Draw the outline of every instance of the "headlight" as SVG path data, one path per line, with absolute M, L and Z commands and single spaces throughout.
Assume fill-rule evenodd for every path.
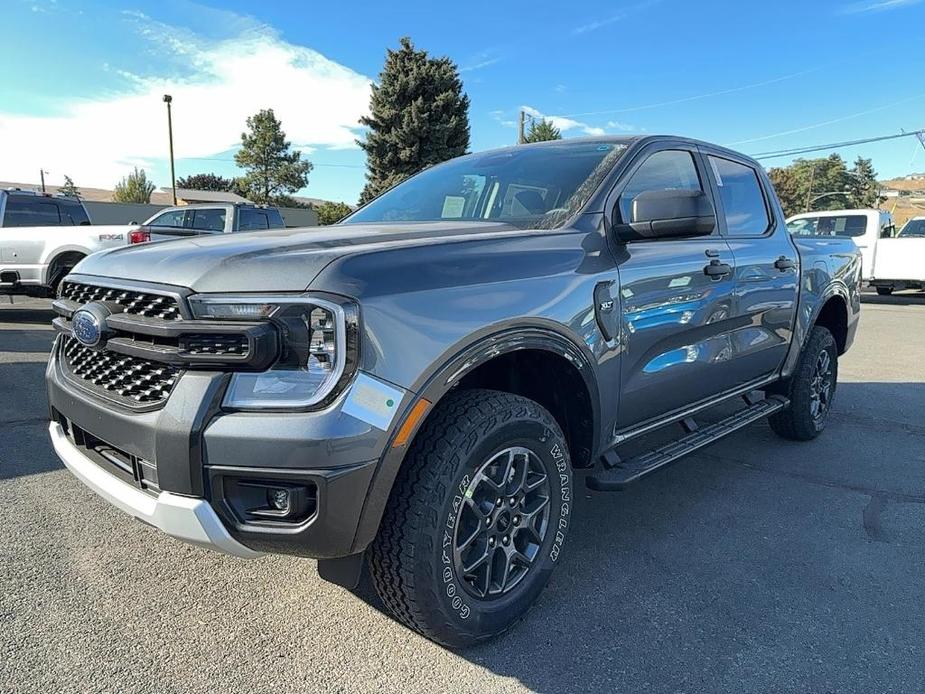
M 194 318 L 217 320 L 269 320 L 276 324 L 280 332 L 282 347 L 280 358 L 269 370 L 258 373 L 234 372 L 224 399 L 224 407 L 247 410 L 284 409 L 300 409 L 322 404 L 335 393 L 338 385 L 348 380 L 356 366 L 357 354 L 357 309 L 355 304 L 337 297 L 310 295 L 195 295 L 188 298 Z

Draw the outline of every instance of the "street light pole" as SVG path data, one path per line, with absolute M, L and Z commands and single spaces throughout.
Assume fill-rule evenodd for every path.
M 173 205 L 177 206 L 177 201 L 175 175 L 173 146 L 172 127 L 172 117 L 171 110 L 172 96 L 165 94 L 163 100 L 167 106 L 168 131 L 169 141 L 170 167 L 171 173 L 171 178 Z

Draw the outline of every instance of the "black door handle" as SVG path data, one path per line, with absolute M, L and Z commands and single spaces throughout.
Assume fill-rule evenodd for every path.
M 780 256 L 775 262 L 774 265 L 778 270 L 783 271 L 794 268 L 796 265 L 795 261 L 791 259 L 784 256 Z
M 718 260 L 712 260 L 708 265 L 704 266 L 704 274 L 713 278 L 718 279 L 726 275 L 732 274 L 732 267 L 728 264 L 722 263 Z

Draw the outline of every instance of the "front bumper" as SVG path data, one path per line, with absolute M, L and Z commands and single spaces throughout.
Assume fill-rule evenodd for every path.
M 55 452 L 75 477 L 110 503 L 138 519 L 174 537 L 196 545 L 215 549 L 242 558 L 255 558 L 261 556 L 260 552 L 252 550 L 235 540 L 228 531 L 215 511 L 204 499 L 181 496 L 167 491 L 162 491 L 154 497 L 108 473 L 87 457 L 68 438 L 62 426 L 56 422 L 50 422 L 49 431 Z
M 322 559 L 347 556 L 363 549 L 357 546 L 357 530 L 374 473 L 387 442 L 388 434 L 342 411 L 344 396 L 322 411 L 294 413 L 251 413 L 222 411 L 221 400 L 228 377 L 220 372 L 190 371 L 182 376 L 162 408 L 132 412 L 87 393 L 63 373 L 55 348 L 45 374 L 52 421 L 50 432 L 57 453 L 76 477 L 115 506 L 177 538 L 241 557 L 258 556 L 263 553 L 282 553 Z M 256 522 L 241 515 L 227 496 L 235 481 L 255 480 L 304 485 L 315 494 L 312 516 L 290 526 Z M 101 444 L 117 451 L 128 464 L 118 471 L 97 453 Z

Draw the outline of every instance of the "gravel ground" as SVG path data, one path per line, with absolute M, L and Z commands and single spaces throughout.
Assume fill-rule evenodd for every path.
M 890 299 L 866 297 L 858 341 L 843 360 L 835 410 L 826 434 L 808 445 L 781 441 L 761 422 L 621 494 L 584 493 L 579 500 L 565 560 L 526 622 L 490 645 L 456 654 L 434 645 L 393 622 L 365 587 L 355 595 L 320 581 L 312 561 L 275 557 L 249 563 L 183 545 L 112 509 L 63 470 L 47 440 L 43 370 L 52 337 L 48 302 L 20 300 L 0 307 L 0 692 L 331 692 L 434 691 L 825 692 L 919 692 L 925 685 L 925 590 L 921 579 L 925 546 L 925 294 L 901 294 Z

